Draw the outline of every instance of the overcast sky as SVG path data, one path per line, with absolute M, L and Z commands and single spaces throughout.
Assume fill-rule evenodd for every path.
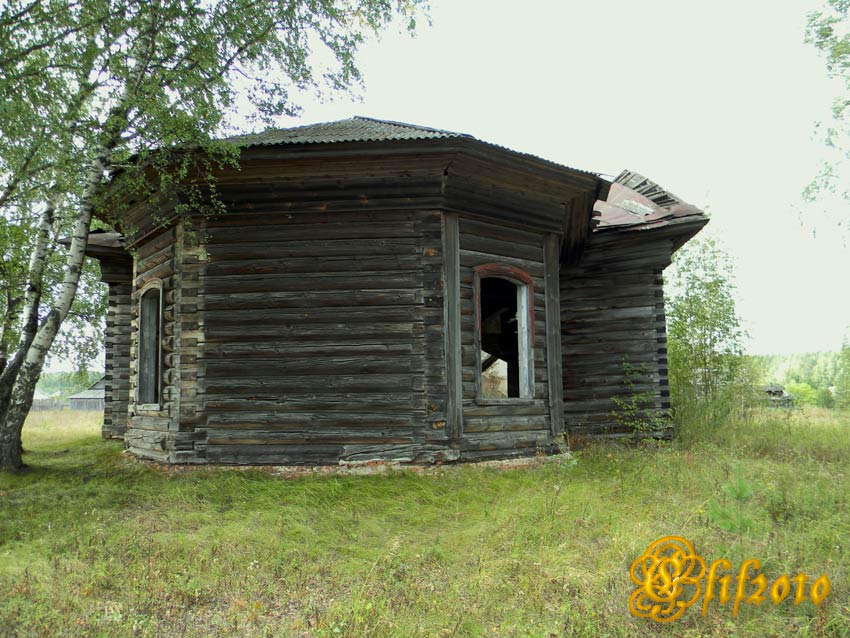
M 432 26 L 422 25 L 415 40 L 392 31 L 364 48 L 358 60 L 366 82 L 360 103 L 343 97 L 330 104 L 307 101 L 301 119 L 280 121 L 285 126 L 363 115 L 454 130 L 571 166 L 615 175 L 625 167 L 645 174 L 684 199 L 707 210 L 713 216 L 707 231 L 722 240 L 736 262 L 739 308 L 751 334 L 750 351 L 757 354 L 838 349 L 850 321 L 850 298 L 845 281 L 850 270 L 850 236 L 836 232 L 835 219 L 850 219 L 850 207 L 844 202 L 831 203 L 833 217 L 820 216 L 818 208 L 803 204 L 801 191 L 816 173 L 825 151 L 815 136 L 814 122 L 825 118 L 838 87 L 826 78 L 823 62 L 804 40 L 805 14 L 819 7 L 818 1 L 691 1 L 593 2 L 526 0 L 522 3 L 493 0 L 432 0 Z

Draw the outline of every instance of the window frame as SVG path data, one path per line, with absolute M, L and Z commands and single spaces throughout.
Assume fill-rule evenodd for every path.
M 473 267 L 474 339 L 474 346 L 476 357 L 480 358 L 482 326 L 481 307 L 481 280 L 487 278 L 498 278 L 506 280 L 515 285 L 517 290 L 517 323 L 519 378 L 520 397 L 490 398 L 482 396 L 483 386 L 483 373 L 481 369 L 481 362 L 477 361 L 475 367 L 476 403 L 480 405 L 488 405 L 527 403 L 535 401 L 534 364 L 534 336 L 535 332 L 534 311 L 534 280 L 528 273 L 516 267 L 501 263 L 489 263 Z
M 137 366 L 136 370 L 135 407 L 137 411 L 162 411 L 162 406 L 164 353 L 163 352 L 164 305 L 163 282 L 159 279 L 155 279 L 148 282 L 139 290 L 138 307 L 137 346 L 136 358 Z M 158 337 L 157 344 L 155 385 L 156 403 L 141 403 L 141 378 L 142 344 L 143 340 L 142 331 L 142 324 L 143 302 L 146 295 L 155 289 L 158 293 L 157 332 Z

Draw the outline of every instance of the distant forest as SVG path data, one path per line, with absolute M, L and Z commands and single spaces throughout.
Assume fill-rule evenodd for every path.
M 787 355 L 761 355 L 752 357 L 765 384 L 776 383 L 783 385 L 786 391 L 794 395 L 796 405 L 815 405 L 823 407 L 834 407 L 836 387 L 842 384 L 842 360 L 847 357 L 840 352 L 816 352 Z

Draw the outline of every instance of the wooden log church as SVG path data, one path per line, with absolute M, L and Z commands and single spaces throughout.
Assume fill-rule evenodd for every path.
M 455 133 L 406 124 L 359 118 L 231 138 L 241 148 L 240 167 L 218 171 L 218 188 L 227 213 L 188 221 L 141 201 L 128 209 L 115 232 L 92 233 L 88 254 L 98 260 L 109 289 L 104 437 L 122 438 L 132 454 L 169 463 L 272 464 L 334 464 L 379 460 L 418 463 L 524 455 L 560 450 L 575 436 L 631 436 L 636 412 L 654 435 L 664 435 L 668 407 L 666 341 L 662 272 L 676 250 L 707 222 L 706 216 L 643 176 L 625 171 L 613 181 Z

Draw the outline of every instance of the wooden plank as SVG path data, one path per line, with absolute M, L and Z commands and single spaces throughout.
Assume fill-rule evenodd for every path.
M 350 256 L 341 255 L 326 256 L 318 261 L 314 256 L 293 258 L 280 258 L 275 255 L 213 262 L 206 267 L 206 276 L 219 276 L 276 273 L 301 273 L 302 277 L 316 279 L 332 273 L 347 273 L 370 274 L 377 279 L 388 271 L 394 271 L 396 275 L 403 271 L 417 271 L 420 267 L 421 259 L 420 255 L 399 256 L 374 256 L 370 255 Z
M 423 382 L 421 375 L 383 374 L 337 375 L 318 375 L 285 377 L 243 378 L 227 377 L 215 380 L 207 373 L 205 393 L 208 398 L 216 395 L 225 398 L 243 395 L 252 396 L 272 396 L 293 393 L 331 394 L 367 392 L 400 393 L 410 397 L 412 391 L 421 392 Z
M 422 323 L 383 322 L 371 324 L 365 323 L 355 331 L 350 323 L 287 324 L 266 326 L 255 326 L 249 331 L 239 326 L 207 326 L 205 333 L 207 342 L 219 341 L 236 342 L 286 338 L 297 340 L 327 341 L 337 339 L 342 342 L 349 343 L 362 341 L 366 339 L 377 339 L 394 340 L 406 335 L 411 337 L 423 331 Z
M 315 278 L 305 277 L 301 274 L 269 273 L 221 277 L 217 276 L 208 276 L 205 281 L 207 293 L 212 294 L 296 292 L 304 292 L 306 297 L 317 290 L 352 291 L 362 291 L 371 289 L 390 290 L 419 290 L 421 286 L 421 276 L 416 272 L 399 272 L 394 271 L 385 273 L 378 277 L 371 273 L 361 274 L 342 273 Z
M 340 313 L 346 308 L 356 306 L 421 305 L 422 294 L 420 290 L 383 290 L 377 288 L 373 290 L 352 290 L 343 295 L 336 291 L 325 290 L 308 293 L 302 292 L 261 292 L 218 294 L 207 293 L 204 299 L 207 310 L 220 310 L 259 308 L 340 308 Z
M 445 318 L 446 376 L 447 391 L 446 408 L 447 433 L 453 439 L 461 436 L 463 426 L 462 395 L 461 323 L 460 312 L 460 258 L 458 216 L 453 214 L 445 214 L 443 218 L 443 241 L 445 296 Z
M 527 285 L 516 285 L 517 311 L 518 356 L 519 372 L 519 396 L 525 398 L 534 398 L 534 363 L 533 322 L 529 321 L 530 312 L 529 291 Z M 475 366 L 480 369 L 480 365 Z
M 398 356 L 394 357 L 357 355 L 350 357 L 329 356 L 319 357 L 280 357 L 245 360 L 221 360 L 207 359 L 207 378 L 227 378 L 233 376 L 243 379 L 252 379 L 268 377 L 284 378 L 289 376 L 304 377 L 319 375 L 384 374 L 401 373 L 413 373 L 419 369 L 418 358 L 407 356 Z
M 560 239 L 558 235 L 550 234 L 544 238 L 545 271 L 546 351 L 550 421 L 553 436 L 558 437 L 563 433 L 563 386 L 560 314 L 561 310 L 560 295 Z

